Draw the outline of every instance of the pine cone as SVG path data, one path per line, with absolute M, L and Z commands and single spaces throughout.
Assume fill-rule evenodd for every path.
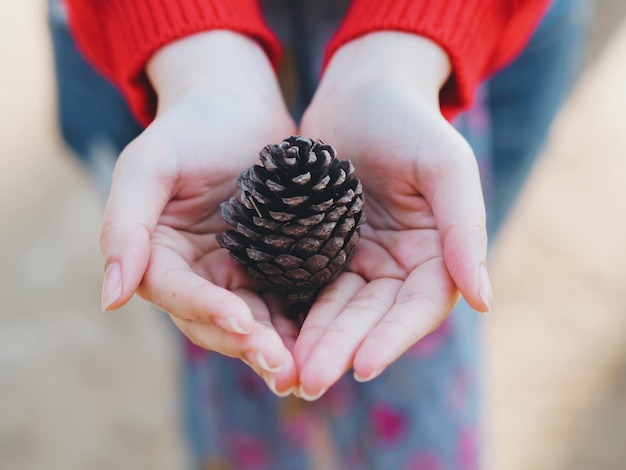
M 349 160 L 339 160 L 333 147 L 324 143 L 299 136 L 291 136 L 278 145 L 268 145 L 259 153 L 262 165 L 254 165 L 241 173 L 236 184 L 242 190 L 241 199 L 233 198 L 221 205 L 222 218 L 234 228 L 216 237 L 218 241 L 249 274 L 282 294 L 286 299 L 285 312 L 289 318 L 302 322 L 319 290 L 339 274 L 349 259 L 359 239 L 359 225 L 364 219 L 362 213 L 363 198 L 361 182 L 352 176 L 354 168 Z

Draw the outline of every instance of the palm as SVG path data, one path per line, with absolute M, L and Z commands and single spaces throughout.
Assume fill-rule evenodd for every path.
M 180 115 L 181 123 L 177 122 L 180 113 L 169 113 L 164 122 L 157 120 L 152 128 L 148 129 L 146 138 L 150 139 L 153 135 L 161 141 L 153 144 L 162 148 L 175 141 L 173 152 L 178 158 L 171 164 L 177 168 L 176 173 L 171 175 L 169 186 L 170 195 L 160 215 L 152 237 L 153 257 L 160 254 L 160 250 L 164 250 L 192 269 L 195 273 L 220 287 L 233 289 L 247 284 L 246 280 L 215 241 L 215 235 L 226 228 L 220 216 L 220 203 L 235 195 L 236 189 L 234 183 L 240 171 L 254 162 L 258 151 L 263 145 L 264 136 L 260 132 L 240 144 L 241 138 L 248 126 L 240 120 L 236 125 L 224 122 L 223 110 L 219 109 L 220 121 L 225 130 L 207 133 L 207 129 L 214 129 L 214 112 L 208 104 L 206 119 L 194 120 L 192 129 L 185 119 L 186 109 L 181 109 Z M 186 137 L 179 137 L 184 132 Z
M 376 169 L 361 168 L 361 178 L 366 196 L 365 205 L 366 223 L 362 230 L 362 239 L 350 265 L 350 270 L 360 275 L 368 281 L 386 277 L 404 280 L 413 270 L 428 260 L 442 256 L 441 244 L 430 205 L 409 183 L 406 187 L 394 177 L 394 187 L 388 187 L 384 179 L 374 178 L 370 182 L 368 175 L 379 175 L 380 171 Z
M 439 325 L 451 310 L 458 297 L 458 291 L 451 277 L 444 249 L 444 239 L 455 231 L 448 230 L 441 215 L 444 197 L 438 191 L 450 185 L 442 183 L 441 164 L 436 159 L 443 160 L 457 149 L 460 137 L 442 117 L 418 100 L 413 101 L 401 90 L 386 90 L 378 96 L 369 96 L 361 91 L 358 96 L 348 94 L 346 100 L 318 98 L 306 114 L 303 123 L 303 131 L 335 145 L 341 158 L 350 158 L 364 187 L 366 223 L 362 228 L 360 241 L 346 273 L 321 294 L 304 324 L 294 352 L 303 386 L 310 390 L 325 389 L 353 366 L 358 377 L 364 379 L 375 376 L 414 343 Z
M 217 94 L 191 94 L 177 100 L 161 111 L 155 120 L 119 157 L 103 230 L 103 245 L 136 246 L 128 272 L 137 275 L 137 293 L 169 313 L 176 326 L 193 342 L 204 348 L 246 360 L 261 376 L 285 363 L 287 366 L 271 377 L 280 389 L 290 388 L 298 380 L 285 343 L 291 340 L 292 332 L 283 323 L 273 322 L 267 299 L 217 243 L 214 236 L 226 228 L 220 216 L 220 203 L 236 194 L 235 180 L 241 171 L 258 160 L 258 151 L 268 142 L 279 140 L 293 132 L 293 123 L 279 102 L 274 108 L 269 108 L 264 100 L 223 98 Z M 132 222 L 125 230 L 124 239 L 111 240 L 112 234 L 121 238 L 119 227 L 128 219 Z

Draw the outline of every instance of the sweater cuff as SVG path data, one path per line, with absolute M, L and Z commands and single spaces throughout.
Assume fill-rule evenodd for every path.
M 145 74 L 145 67 L 150 58 L 162 47 L 178 39 L 200 32 L 219 29 L 232 31 L 246 35 L 261 45 L 275 69 L 280 59 L 281 49 L 278 40 L 264 22 L 257 0 L 175 0 L 65 0 L 68 7 L 70 28 L 79 48 L 96 69 L 120 89 L 135 116 L 143 125 L 147 125 L 154 117 L 156 110 L 156 95 Z
M 452 0 L 445 2 L 426 0 L 353 0 L 347 15 L 328 47 L 324 62 L 325 67 L 336 51 L 348 42 L 369 33 L 386 30 L 405 32 L 420 35 L 433 41 L 445 50 L 451 62 L 452 68 L 451 75 L 441 91 L 440 100 L 442 112 L 446 118 L 451 119 L 459 112 L 467 108 L 473 103 L 475 91 L 481 81 L 505 65 L 521 52 L 544 13 L 550 0 L 505 1 L 501 0 Z

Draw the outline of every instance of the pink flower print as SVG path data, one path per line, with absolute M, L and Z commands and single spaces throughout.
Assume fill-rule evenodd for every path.
M 196 364 L 206 358 L 210 352 L 196 345 L 189 340 L 185 337 L 183 340 L 184 346 L 184 352 L 187 359 L 190 363 Z
M 392 445 L 397 443 L 405 437 L 407 430 L 407 419 L 400 411 L 393 408 L 387 404 L 381 402 L 372 404 L 370 410 L 370 420 L 376 440 L 381 443 L 387 445 Z
M 478 442 L 476 430 L 471 428 L 465 428 L 460 431 L 457 446 L 457 460 L 458 464 L 457 468 L 460 470 L 474 470 L 478 469 Z
M 237 382 L 242 392 L 248 396 L 262 396 L 268 393 L 268 389 L 263 380 L 254 372 L 246 367 L 238 369 L 237 374 Z
M 433 452 L 429 451 L 420 451 L 420 452 L 411 457 L 406 463 L 404 470 L 443 470 L 444 467 L 442 462 L 438 455 Z
M 267 446 L 264 442 L 252 435 L 244 433 L 239 433 L 228 439 L 227 444 L 235 461 L 235 467 L 239 470 L 260 470 L 269 468 L 270 462 L 270 452 Z
M 281 421 L 281 426 L 282 434 L 285 435 L 287 440 L 301 448 L 305 448 L 310 440 L 313 429 L 315 425 L 315 421 L 311 416 L 306 413 L 295 416 L 291 416 Z
M 451 332 L 452 325 L 451 324 L 452 320 L 449 316 L 437 329 L 420 340 L 408 349 L 407 354 L 412 357 L 421 358 L 429 356 L 435 353 L 436 350 L 444 344 Z
M 347 414 L 351 409 L 355 400 L 353 387 L 351 383 L 345 380 L 340 380 L 319 399 L 318 403 L 327 409 L 336 417 Z

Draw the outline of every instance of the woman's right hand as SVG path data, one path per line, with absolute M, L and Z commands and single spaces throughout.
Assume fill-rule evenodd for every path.
M 220 203 L 237 194 L 235 182 L 240 171 L 257 162 L 259 150 L 268 143 L 277 142 L 294 133 L 295 127 L 284 105 L 274 73 L 263 50 L 248 38 L 223 30 L 194 35 L 166 46 L 149 61 L 147 73 L 158 95 L 157 117 L 121 154 L 116 166 L 101 233 L 101 248 L 106 268 L 103 287 L 103 310 L 113 310 L 125 304 L 135 292 L 168 313 L 178 328 L 196 345 L 229 356 L 240 358 L 265 379 L 269 387 L 278 394 L 288 393 L 297 383 L 297 373 L 290 349 L 297 334 L 289 322 L 274 314 L 271 301 L 216 242 L 215 235 L 227 228 L 220 215 Z

